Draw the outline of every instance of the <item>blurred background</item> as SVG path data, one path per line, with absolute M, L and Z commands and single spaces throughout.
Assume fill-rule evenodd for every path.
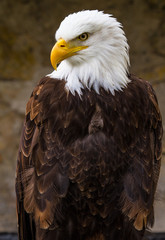
M 23 122 L 26 103 L 36 83 L 45 75 L 53 71 L 49 59 L 51 49 L 55 42 L 54 37 L 55 32 L 63 18 L 68 14 L 85 9 L 96 9 L 103 10 L 107 13 L 112 13 L 123 25 L 130 47 L 131 68 L 130 71 L 138 76 L 151 82 L 157 94 L 159 103 L 161 109 L 164 125 L 165 113 L 165 0 L 90 0 L 52 0 L 0 0 L 0 233 L 9 233 L 17 231 L 16 223 L 15 204 L 15 189 L 14 191 L 16 161 L 20 135 Z M 157 232 L 165 232 L 165 141 L 163 141 L 163 155 L 161 173 L 157 191 L 155 207 L 156 211 L 155 215 L 156 221 L 152 231 Z

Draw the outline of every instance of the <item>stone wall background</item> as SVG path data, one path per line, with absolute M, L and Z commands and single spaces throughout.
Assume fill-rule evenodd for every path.
M 35 84 L 39 81 L 41 77 L 49 73 L 53 70 L 50 64 L 49 55 L 54 42 L 54 34 L 60 23 L 67 14 L 84 9 L 96 9 L 103 10 L 108 13 L 112 13 L 123 25 L 130 46 L 131 72 L 151 82 L 156 90 L 163 118 L 163 125 L 165 117 L 165 16 L 165 0 L 93 0 L 89 2 L 86 0 L 83 1 L 77 0 L 0 0 L 0 232 L 16 232 L 15 195 L 14 188 L 16 159 L 20 135 L 24 117 L 25 106 L 31 92 Z M 165 231 L 165 151 L 165 144 L 163 144 L 163 159 L 162 164 L 161 177 L 159 182 L 156 205 L 156 223 L 153 231 Z

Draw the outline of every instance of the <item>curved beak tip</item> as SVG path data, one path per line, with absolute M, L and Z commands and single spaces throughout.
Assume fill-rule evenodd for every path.
M 88 47 L 89 46 L 75 46 L 73 47 L 69 46 L 69 44 L 63 39 L 59 39 L 56 43 L 52 49 L 50 56 L 50 60 L 52 65 L 55 70 L 57 70 L 57 64 L 64 60 L 65 59 L 70 57 L 76 54 L 77 52 L 82 50 Z

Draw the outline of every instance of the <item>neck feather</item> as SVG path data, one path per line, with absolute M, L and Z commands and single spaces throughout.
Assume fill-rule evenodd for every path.
M 128 47 L 127 43 L 124 38 L 123 44 L 119 44 L 117 48 L 108 45 L 104 45 L 104 48 L 100 50 L 96 57 L 88 57 L 86 56 L 83 60 L 82 55 L 76 55 L 72 57 L 65 60 L 58 66 L 57 71 L 53 71 L 48 77 L 62 79 L 66 81 L 66 88 L 73 93 L 74 95 L 76 91 L 80 96 L 82 93 L 81 89 L 85 88 L 89 88 L 87 89 L 93 88 L 98 94 L 101 87 L 110 92 L 114 95 L 115 91 L 119 91 L 126 87 L 130 81 L 128 77 L 129 58 L 128 51 Z
M 66 60 L 65 60 L 61 63 L 57 69 L 57 71 L 53 71 L 51 74 L 47 75 L 52 78 L 63 79 L 66 81 L 66 89 L 68 89 L 74 95 L 76 91 L 80 96 L 82 93 L 81 89 L 86 88 L 90 89 L 92 86 L 96 92 L 99 93 L 100 86 L 101 87 L 108 91 L 110 91 L 113 95 L 115 94 L 115 90 L 117 91 L 121 90 L 127 86 L 127 85 L 130 81 L 128 77 L 128 63 L 129 63 L 126 58 L 124 62 L 123 61 L 119 62 L 115 59 L 114 58 L 108 61 L 104 60 L 104 62 L 93 59 L 89 62 L 80 65 L 74 66 L 71 64 Z

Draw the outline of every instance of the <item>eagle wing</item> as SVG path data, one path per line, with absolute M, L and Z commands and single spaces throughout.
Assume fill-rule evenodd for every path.
M 55 140 L 50 133 L 50 122 L 44 122 L 44 117 L 41 105 L 38 99 L 38 97 L 46 81 L 46 79 L 35 88 L 27 105 L 26 112 L 26 117 L 23 128 L 20 144 L 17 165 L 16 187 L 17 201 L 17 213 L 18 219 L 19 239 L 35 239 L 36 226 L 43 229 L 46 229 L 52 224 L 59 198 L 63 198 L 66 194 L 69 184 L 69 179 L 65 174 L 65 170 L 67 167 L 67 157 L 60 143 Z M 48 89 L 52 89 L 51 88 L 48 83 Z M 57 211 L 57 216 L 61 217 Z
M 140 132 L 140 136 L 135 136 L 136 141 L 132 144 L 130 146 L 128 150 L 128 158 L 133 161 L 130 161 L 130 165 L 127 170 L 123 177 L 123 191 L 120 199 L 122 208 L 122 212 L 134 223 L 134 227 L 138 230 L 143 230 L 147 226 L 152 226 L 154 222 L 154 216 L 153 205 L 155 193 L 159 175 L 161 162 L 161 153 L 162 149 L 161 145 L 163 129 L 162 128 L 162 122 L 157 100 L 155 93 L 152 87 L 149 83 L 137 78 L 133 77 L 132 81 L 135 80 L 144 86 L 145 92 L 141 91 L 141 95 L 146 95 L 147 97 L 143 103 L 144 104 L 139 106 L 143 115 L 139 118 L 139 122 L 134 123 L 137 129 L 140 129 L 142 125 L 143 127 Z M 133 118 L 131 121 L 131 115 L 130 120 L 133 124 Z M 147 118 L 147 122 L 145 122 Z

